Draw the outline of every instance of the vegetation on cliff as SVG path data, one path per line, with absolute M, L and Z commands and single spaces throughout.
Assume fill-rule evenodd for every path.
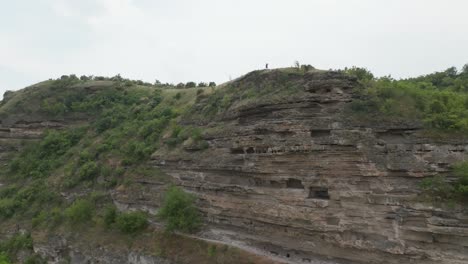
M 60 120 L 74 124 L 64 129 L 52 129 L 45 132 L 42 139 L 24 144 L 9 164 L 8 169 L 0 172 L 0 179 L 7 186 L 0 188 L 0 220 L 7 222 L 20 222 L 34 230 L 51 230 L 73 226 L 103 227 L 108 232 L 118 231 L 121 235 L 137 235 L 148 227 L 148 221 L 152 216 L 143 212 L 119 212 L 112 204 L 111 191 L 128 188 L 139 176 L 148 176 L 164 184 L 170 184 L 170 178 L 156 168 L 147 164 L 152 154 L 182 151 L 203 151 L 209 147 L 200 124 L 225 117 L 236 110 L 303 97 L 307 92 L 303 87 L 304 75 L 324 72 L 307 67 L 268 71 L 255 71 L 233 82 L 216 88 L 214 83 L 201 83 L 196 89 L 196 83 L 188 83 L 176 89 L 171 86 L 151 85 L 118 78 L 77 78 L 73 76 L 64 76 L 57 80 L 50 80 L 7 95 L 0 105 L 0 119 L 6 124 L 21 120 Z M 344 69 L 345 73 L 356 77 L 360 84 L 356 89 L 357 97 L 350 105 L 354 114 L 362 116 L 379 115 L 389 119 L 421 121 L 428 129 L 453 133 L 468 133 L 468 65 L 459 72 L 453 68 L 440 72 L 410 79 L 396 80 L 389 77 L 376 78 L 368 71 L 358 68 Z M 160 219 L 165 220 L 167 229 L 188 232 L 196 231 L 201 226 L 201 218 L 195 206 L 195 197 L 176 187 L 171 187 L 167 192 L 159 214 Z M 439 176 L 423 181 L 421 188 L 436 200 L 467 200 L 468 190 L 468 163 L 461 163 L 453 168 L 453 181 Z M 15 252 L 3 245 L 0 250 L 0 263 L 14 257 Z
M 437 203 L 444 203 L 448 202 L 451 203 L 457 201 L 468 202 L 468 162 L 464 162 L 453 165 L 453 174 L 454 178 L 449 181 L 444 177 L 440 175 L 429 178 L 424 179 L 421 183 L 421 187 L 424 191 L 424 195 L 430 200 Z
M 458 132 L 468 133 L 468 63 L 459 72 L 454 66 L 444 71 L 430 74 L 414 78 L 396 80 L 390 77 L 375 78 L 371 72 L 361 68 L 350 68 L 343 71 L 358 78 L 361 84 L 358 90 L 359 97 L 351 105 L 352 110 L 362 115 L 377 115 L 394 119 L 421 120 L 427 128 L 441 131 Z
M 134 234 L 148 227 L 147 213 L 135 212 L 109 214 L 111 199 L 109 191 L 131 185 L 134 178 L 148 176 L 166 184 L 170 179 L 157 169 L 146 164 L 151 154 L 158 148 L 171 148 L 187 140 L 201 144 L 200 131 L 189 126 L 183 127 L 177 125 L 177 118 L 190 107 L 196 89 L 185 90 L 157 89 L 127 83 L 123 81 L 89 80 L 79 80 L 73 77 L 63 77 L 57 80 L 45 82 L 18 92 L 4 100 L 0 109 L 0 115 L 4 118 L 23 118 L 30 115 L 39 120 L 71 120 L 78 124 L 65 129 L 46 131 L 41 140 L 25 144 L 21 151 L 11 161 L 7 170 L 2 171 L 2 183 L 7 183 L 6 188 L 0 188 L 0 217 L 4 223 L 9 220 L 31 225 L 32 230 L 53 230 L 61 227 L 106 225 L 109 231 L 115 230 L 127 234 Z
M 357 78 L 360 84 L 357 90 L 358 97 L 350 106 L 354 113 L 364 118 L 372 118 L 378 116 L 379 119 L 416 121 L 422 123 L 426 129 L 430 131 L 432 135 L 439 135 L 450 136 L 454 134 L 466 139 L 468 132 L 468 63 L 459 72 L 454 66 L 443 71 L 414 78 L 396 80 L 390 77 L 375 78 L 372 73 L 362 68 L 355 67 L 343 70 L 344 72 Z M 468 162 L 453 165 L 453 176 L 449 179 L 440 175 L 424 179 L 421 183 L 423 195 L 433 202 L 451 202 L 468 200 Z
M 193 195 L 186 193 L 178 187 L 172 186 L 168 190 L 163 204 L 159 212 L 159 216 L 164 220 L 166 220 L 166 230 L 171 231 L 177 230 L 185 232 L 192 232 L 199 228 L 201 221 L 199 214 L 194 204 L 195 197 Z

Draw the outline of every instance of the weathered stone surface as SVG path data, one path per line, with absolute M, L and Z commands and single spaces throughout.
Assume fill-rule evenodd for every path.
M 165 259 L 159 257 L 151 256 L 138 252 L 120 249 L 118 250 L 109 245 L 104 245 L 97 248 L 86 246 L 82 243 L 71 242 L 61 237 L 51 237 L 42 243 L 36 243 L 34 246 L 34 251 L 48 260 L 48 263 L 55 264 L 67 263 L 74 264 L 92 264 L 96 263 L 111 264 L 170 264 L 171 262 Z
M 234 109 L 215 125 L 218 129 L 204 135 L 210 146 L 207 150 L 170 153 L 158 152 L 153 155 L 153 163 L 175 178 L 180 185 L 198 196 L 198 203 L 212 229 L 223 230 L 234 240 L 247 242 L 252 246 L 280 255 L 296 262 L 305 262 L 319 255 L 363 263 L 468 263 L 467 232 L 467 208 L 439 209 L 423 203 L 418 198 L 420 180 L 438 173 L 448 173 L 450 164 L 468 158 L 467 143 L 455 140 L 437 141 L 423 136 L 420 123 L 402 122 L 387 123 L 358 122 L 350 118 L 346 106 L 353 98 L 352 90 L 354 81 L 336 73 L 318 73 L 299 79 L 309 96 L 275 104 L 263 104 Z
M 329 259 L 342 263 L 440 263 L 457 264 L 468 263 L 468 210 L 462 207 L 440 208 L 424 203 L 417 198 L 420 192 L 419 184 L 423 178 L 439 174 L 449 175 L 450 164 L 468 158 L 468 144 L 455 138 L 437 140 L 424 136 L 419 122 L 358 122 L 350 117 L 347 106 L 353 99 L 352 90 L 356 81 L 334 72 L 317 72 L 297 78 L 294 82 L 304 88 L 306 96 L 274 103 L 262 103 L 234 108 L 217 118 L 215 122 L 202 127 L 206 132 L 203 136 L 209 146 L 206 150 L 186 141 L 179 151 L 172 152 L 163 150 L 154 153 L 151 164 L 162 169 L 173 178 L 175 182 L 198 197 L 197 204 L 209 224 L 200 236 L 255 248 L 267 254 L 282 257 L 292 263 L 326 263 Z M 73 263 L 167 263 L 161 260 L 130 252 L 118 252 L 97 248 L 90 250 L 70 246 L 60 238 L 45 244 L 35 245 L 35 251 L 58 261 L 68 257 Z M 46 128 L 68 126 L 74 122 L 39 120 L 21 120 L 11 117 L 0 125 L 0 162 L 4 167 L 12 152 L 22 148 L 22 140 L 36 140 Z M 136 187 L 118 188 L 111 193 L 115 204 L 122 210 L 143 210 L 155 214 L 159 208 L 166 185 L 149 178 L 135 181 Z

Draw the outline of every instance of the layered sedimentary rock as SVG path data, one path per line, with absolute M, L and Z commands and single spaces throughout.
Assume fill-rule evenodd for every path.
M 161 149 L 152 156 L 151 165 L 158 167 L 173 178 L 176 183 L 197 196 L 197 205 L 203 213 L 207 224 L 199 236 L 254 249 L 283 258 L 293 263 L 317 263 L 317 258 L 326 261 L 349 263 L 468 263 L 468 210 L 461 206 L 445 207 L 435 206 L 421 199 L 420 183 L 423 178 L 439 174 L 449 177 L 451 164 L 468 158 L 468 142 L 458 138 L 437 139 L 426 136 L 419 122 L 390 121 L 376 118 L 363 120 L 352 116 L 348 106 L 354 99 L 353 89 L 357 86 L 357 81 L 340 73 L 315 71 L 304 75 L 292 75 L 288 81 L 302 88 L 301 96 L 291 96 L 281 101 L 261 101 L 229 109 L 217 115 L 212 122 L 196 122 L 184 119 L 183 123 L 198 126 L 204 131 L 203 138 L 208 144 L 208 148 L 199 148 L 187 143 L 172 151 Z M 38 140 L 45 129 L 67 127 L 82 122 L 85 118 L 54 120 L 13 116 L 3 120 L 0 126 L 0 162 L 3 169 L 12 154 L 23 146 L 22 141 Z M 120 210 L 140 209 L 155 214 L 159 207 L 168 182 L 149 177 L 142 177 L 129 187 L 112 190 L 111 195 Z M 68 248 L 67 255 L 76 259 L 76 263 L 97 262 L 112 263 L 112 255 L 122 263 L 165 263 L 159 259 L 149 261 L 130 252 L 94 251 L 81 250 L 77 247 L 52 243 L 37 245 L 35 250 L 51 258 L 64 248 Z M 275 83 L 279 77 L 273 72 L 260 75 L 248 75 L 237 82 L 252 85 L 264 81 Z M 202 99 L 194 108 L 194 112 L 204 103 Z
M 354 79 L 333 72 L 319 72 L 299 77 L 295 82 L 301 84 L 306 92 L 305 96 L 276 103 L 256 104 L 231 110 L 216 122 L 210 124 L 216 127 L 208 130 L 204 137 L 209 143 L 208 150 L 197 150 L 186 148 L 184 152 L 153 154 L 153 163 L 176 179 L 179 185 L 192 192 L 199 198 L 198 204 L 209 223 L 210 230 L 202 235 L 228 241 L 238 241 L 295 262 L 312 262 L 317 258 L 328 256 L 349 263 L 468 263 L 468 214 L 466 208 L 456 206 L 450 209 L 440 209 L 423 202 L 419 197 L 421 179 L 438 174 L 448 174 L 451 164 L 468 158 L 468 144 L 462 140 L 436 140 L 425 136 L 418 122 L 355 121 L 348 112 L 348 105 L 353 99 L 353 88 L 357 85 Z

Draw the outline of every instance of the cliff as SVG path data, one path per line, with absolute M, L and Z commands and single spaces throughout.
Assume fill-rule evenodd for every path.
M 202 94 L 189 103 L 189 108 L 177 120 L 178 125 L 202 131 L 200 139 L 186 138 L 174 146 L 162 145 L 155 150 L 147 164 L 168 176 L 170 180 L 155 179 L 153 174 L 147 175 L 139 174 L 132 178 L 135 183 L 127 187 L 108 188 L 113 203 L 122 211 L 141 210 L 154 214 L 159 210 L 165 189 L 172 182 L 197 196 L 196 204 L 203 215 L 205 226 L 195 237 L 222 242 L 292 263 L 412 263 L 468 263 L 468 211 L 466 206 L 457 203 L 452 206 L 431 203 L 423 198 L 420 185 L 423 179 L 437 175 L 451 176 L 451 165 L 468 158 L 468 143 L 463 136 L 433 137 L 418 120 L 389 119 L 382 117 L 362 118 L 353 114 L 350 105 L 357 98 L 358 79 L 339 72 L 314 70 L 301 74 L 283 70 L 271 70 L 250 73 L 210 93 Z M 82 115 L 64 116 L 60 119 L 24 115 L 20 118 L 5 114 L 0 127 L 0 151 L 3 164 L 7 164 L 12 153 L 22 148 L 24 140 L 39 140 L 44 129 L 69 127 L 92 121 L 92 116 Z M 161 138 L 161 142 L 169 142 L 172 128 L 167 128 Z M 124 256 L 119 261 L 131 263 L 166 263 L 154 261 L 131 262 Z M 96 262 L 104 260 L 82 258 L 74 263 Z

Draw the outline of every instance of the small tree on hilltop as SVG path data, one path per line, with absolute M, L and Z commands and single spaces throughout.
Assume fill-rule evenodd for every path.
M 185 86 L 187 88 L 192 88 L 196 87 L 196 83 L 194 82 L 187 82 Z

